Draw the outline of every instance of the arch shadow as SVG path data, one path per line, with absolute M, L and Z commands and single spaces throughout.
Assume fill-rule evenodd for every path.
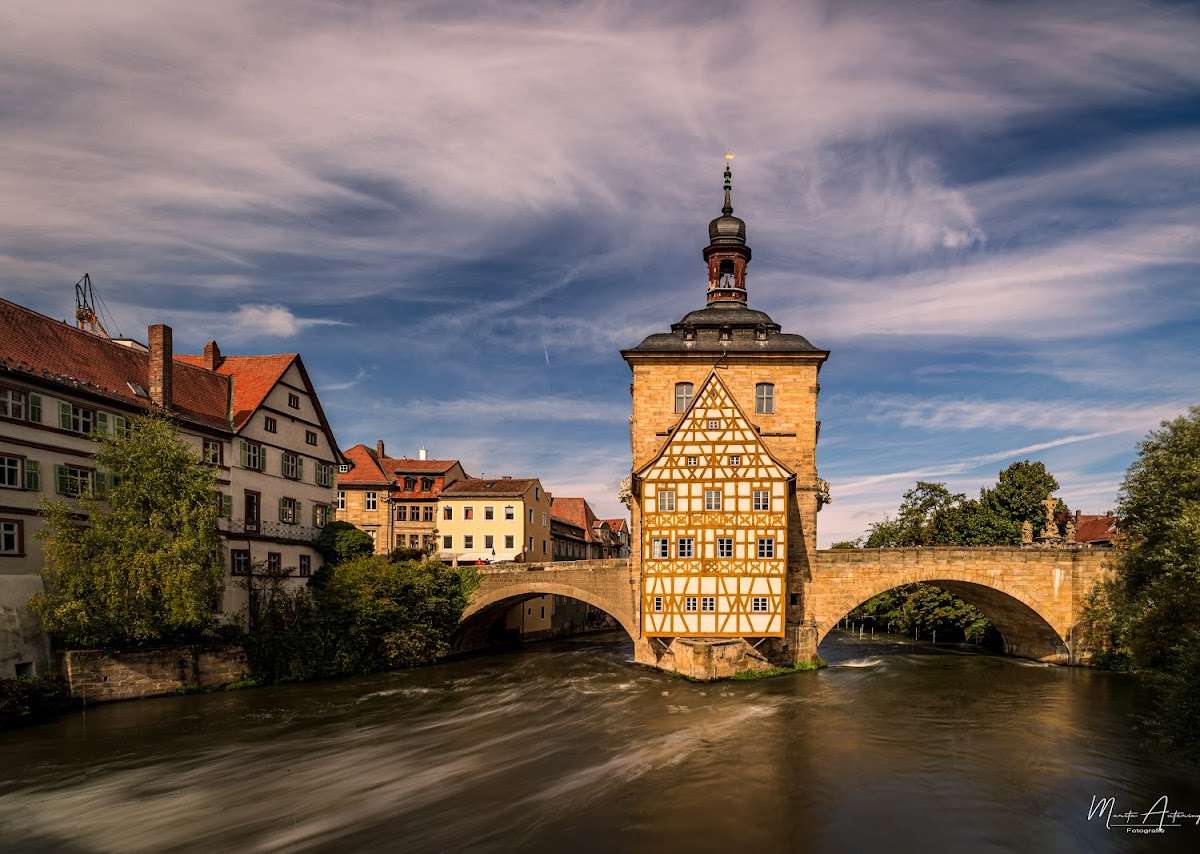
M 839 608 L 840 613 L 818 625 L 818 646 L 843 617 L 874 596 L 892 589 L 912 583 L 924 583 L 947 591 L 979 609 L 992 623 L 1002 640 L 1004 654 L 1056 664 L 1069 664 L 1073 661 L 1069 644 L 1049 622 L 1041 616 L 1036 608 L 1007 592 L 985 584 L 954 579 L 923 578 L 918 580 L 904 580 L 898 583 L 889 582 L 849 607 Z
M 558 595 L 584 603 L 604 613 L 614 620 L 627 635 L 631 643 L 636 643 L 636 632 L 631 629 L 630 621 L 617 612 L 611 605 L 589 591 L 567 584 L 539 582 L 535 585 L 525 584 L 512 584 L 474 596 L 461 616 L 453 643 L 456 651 L 469 651 L 490 645 L 484 640 L 490 627 L 512 607 L 533 598 L 548 595 Z

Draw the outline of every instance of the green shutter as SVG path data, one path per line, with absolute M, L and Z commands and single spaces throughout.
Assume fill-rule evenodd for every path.
M 233 495 L 221 494 L 220 515 L 226 518 L 231 518 L 233 510 Z
M 107 495 L 111 486 L 111 480 L 107 472 L 99 471 L 93 472 L 93 491 L 96 496 L 103 497 Z
M 59 424 L 60 428 L 68 430 L 72 429 L 72 408 L 70 403 L 59 401 Z
M 304 477 L 303 457 L 297 455 L 296 460 L 296 475 L 297 479 L 303 481 Z
M 70 495 L 67 478 L 67 471 L 65 466 L 61 465 L 55 465 L 55 486 L 57 494 L 66 495 Z
M 40 465 L 38 461 L 34 460 L 25 460 L 24 485 L 24 489 L 31 491 L 40 491 L 41 487 L 40 478 Z
M 109 417 L 108 413 L 102 411 L 96 412 L 96 425 L 95 432 L 98 433 L 108 434 L 109 430 Z
M 281 523 L 286 521 L 285 516 L 285 498 L 281 497 L 279 500 L 279 506 L 278 519 Z
M 248 468 L 248 459 L 249 455 L 248 450 L 248 443 L 244 440 L 240 440 L 240 463 L 243 468 Z
M 42 397 L 37 394 L 30 394 L 28 400 L 28 419 L 32 422 L 41 424 L 42 419 Z
M 114 415 L 113 418 L 113 425 L 114 433 L 119 436 L 124 437 L 128 435 L 128 424 L 127 420 L 124 416 Z
M 292 523 L 298 525 L 302 524 L 302 502 L 299 500 L 295 500 L 291 521 Z

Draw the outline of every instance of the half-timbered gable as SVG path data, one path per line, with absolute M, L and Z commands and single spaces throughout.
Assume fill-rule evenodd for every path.
M 657 456 L 635 473 L 643 513 L 641 530 L 643 630 L 650 636 L 783 636 L 785 624 L 784 604 L 787 569 L 788 503 L 793 473 L 773 456 L 716 371 L 712 371 L 675 425 Z

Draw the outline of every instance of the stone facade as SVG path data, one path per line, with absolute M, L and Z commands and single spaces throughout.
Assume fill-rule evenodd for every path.
M 170 648 L 120 653 L 98 650 L 71 650 L 63 655 L 63 671 L 73 695 L 87 702 L 108 702 L 174 694 L 189 690 L 219 688 L 246 678 L 249 672 L 245 652 L 240 646 L 215 648 L 201 647 Z

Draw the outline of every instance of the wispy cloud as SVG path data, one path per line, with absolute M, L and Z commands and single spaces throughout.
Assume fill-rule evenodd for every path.
M 243 336 L 257 335 L 261 336 L 285 338 L 296 336 L 305 329 L 318 326 L 343 326 L 348 324 L 335 319 L 302 317 L 297 317 L 290 309 L 282 305 L 250 304 L 240 306 L 233 314 L 231 320 L 238 333 Z
M 1143 432 L 1186 411 L 1188 401 L 1176 401 L 1145 404 L 1076 399 L 1029 400 L 931 397 L 873 394 L 845 401 L 849 406 L 866 413 L 867 418 L 876 421 L 898 423 L 906 427 L 924 430 L 971 430 L 1019 427 L 1029 429 L 1092 430 L 1103 428 L 1109 433 L 1126 432 Z

